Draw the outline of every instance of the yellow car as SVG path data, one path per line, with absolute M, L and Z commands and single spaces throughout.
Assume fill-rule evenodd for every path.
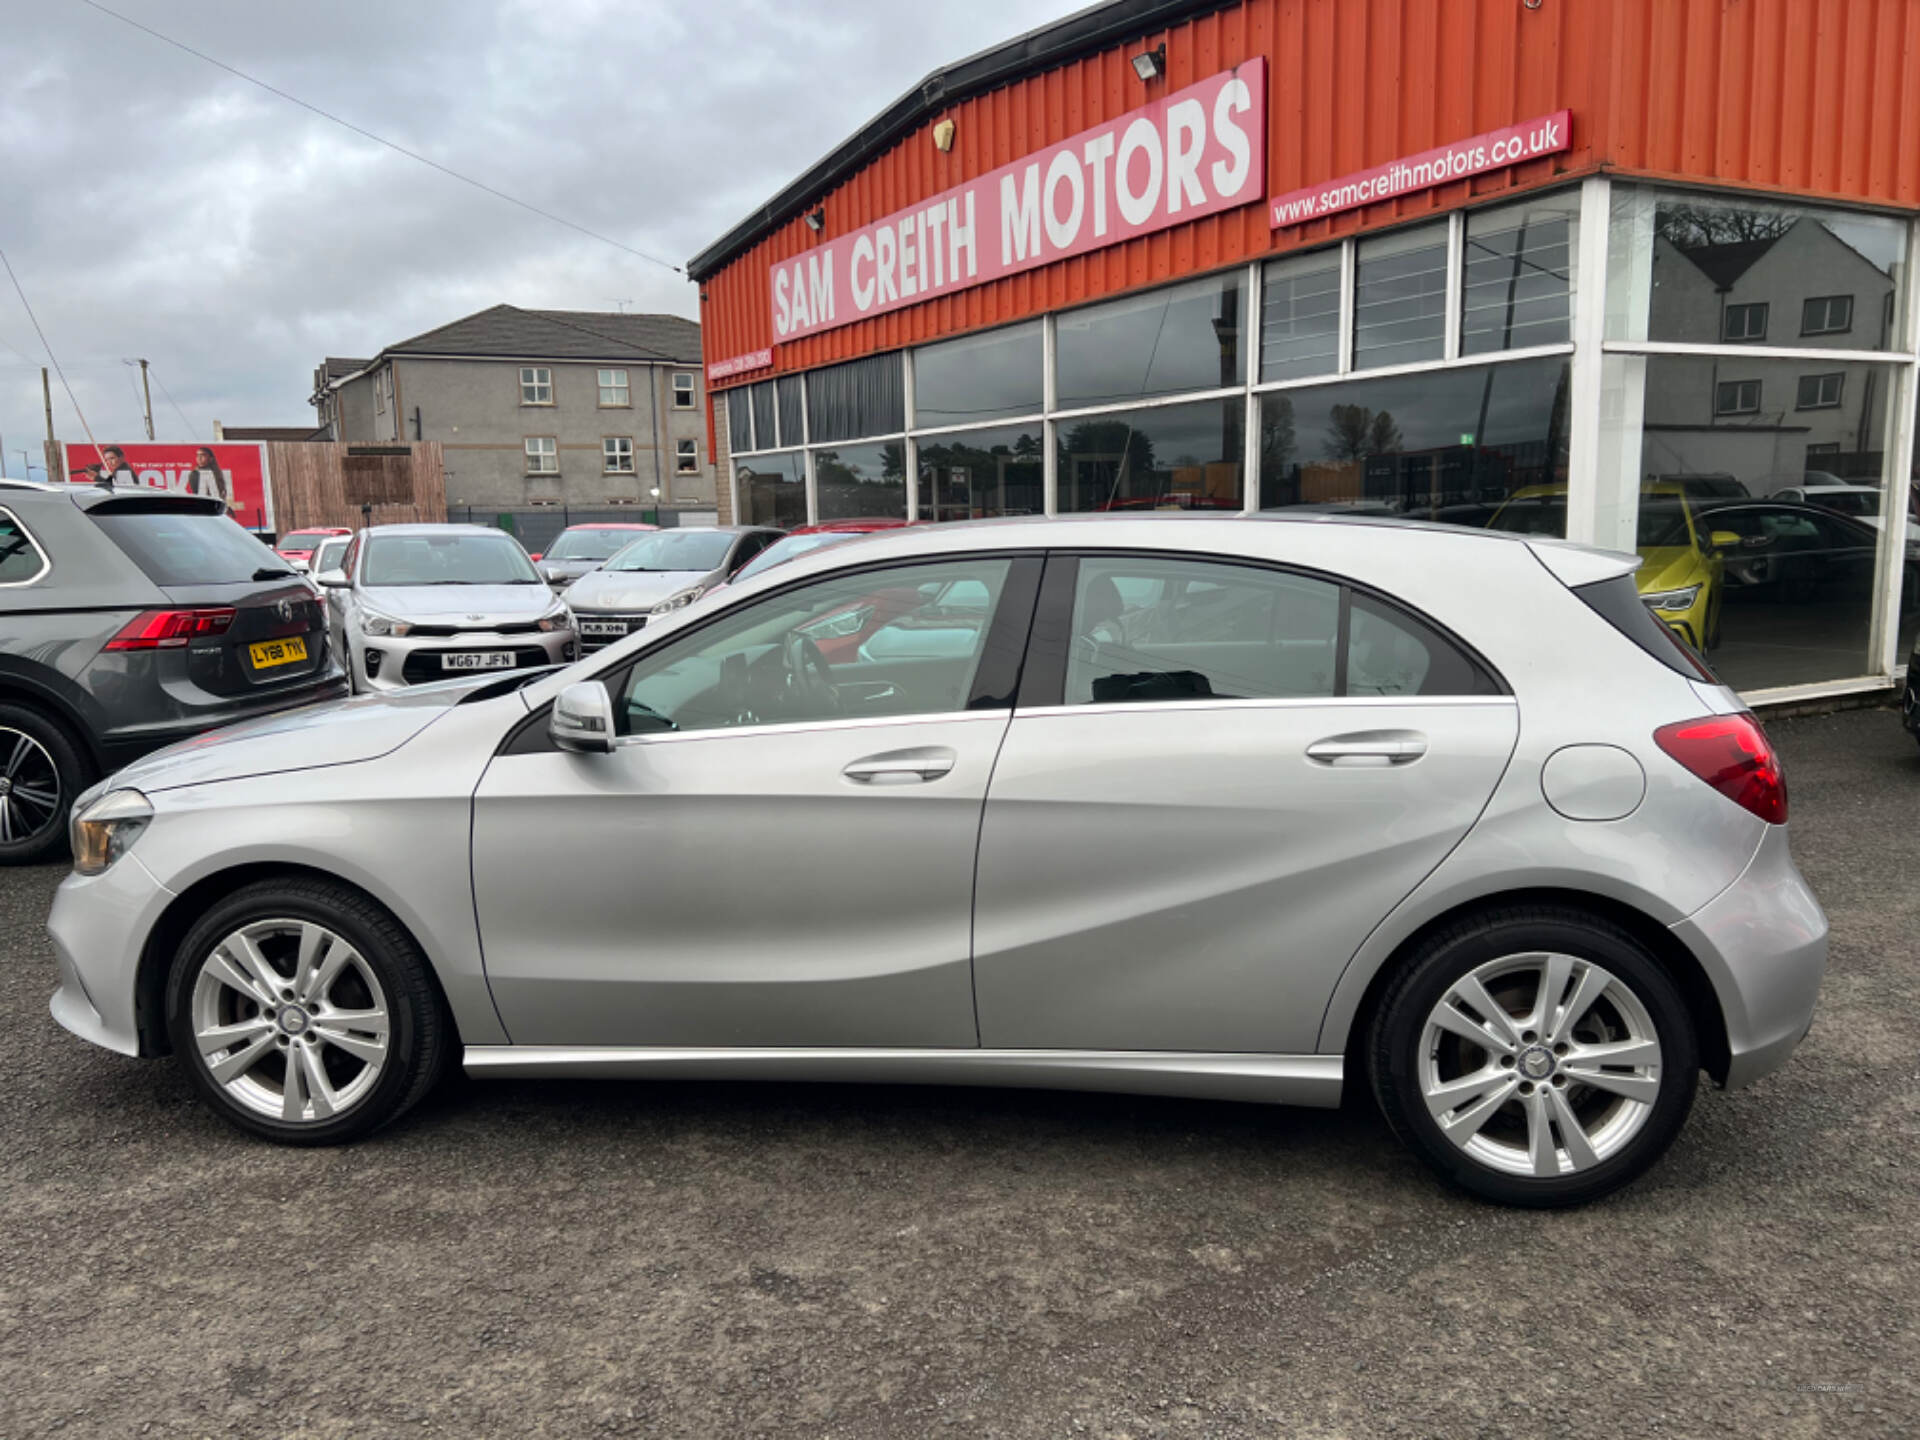
M 1730 532 L 1700 533 L 1684 491 L 1675 484 L 1655 483 L 1643 488 L 1637 524 L 1637 548 L 1643 562 L 1635 577 L 1638 595 L 1658 617 L 1701 653 L 1719 644 L 1724 564 L 1722 550 L 1739 544 L 1739 536 Z M 1526 534 L 1564 536 L 1566 527 L 1566 487 L 1533 485 L 1513 493 L 1488 522 L 1488 528 Z

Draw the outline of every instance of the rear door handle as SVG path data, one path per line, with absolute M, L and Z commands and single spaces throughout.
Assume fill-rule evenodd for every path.
M 1311 760 L 1334 767 L 1375 767 L 1405 765 L 1421 758 L 1427 750 L 1426 737 L 1418 732 L 1407 730 L 1380 730 L 1349 733 L 1318 740 L 1307 747 L 1306 754 Z
M 922 783 L 938 779 L 951 771 L 957 760 L 957 753 L 948 747 L 930 746 L 883 753 L 854 760 L 844 767 L 842 773 L 846 778 L 862 784 L 879 785 Z

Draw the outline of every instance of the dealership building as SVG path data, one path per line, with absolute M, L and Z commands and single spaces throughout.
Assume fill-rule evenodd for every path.
M 1887 688 L 1904 670 L 1920 611 L 1911 544 L 1920 289 L 1910 282 L 1920 239 L 1920 7 L 1906 0 L 1681 5 L 1661 0 L 1114 0 L 933 72 L 695 259 L 722 519 L 783 525 L 880 514 L 932 522 L 1024 514 L 1317 509 L 1546 533 L 1644 554 L 1642 597 L 1695 640 L 1728 681 L 1758 703 Z

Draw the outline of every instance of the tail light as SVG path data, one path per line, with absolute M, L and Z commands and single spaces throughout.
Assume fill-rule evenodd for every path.
M 1690 772 L 1767 823 L 1786 824 L 1788 811 L 1788 796 L 1782 768 L 1761 725 L 1751 713 L 1707 717 L 1667 725 L 1657 730 L 1654 737 L 1660 748 Z
M 236 611 L 230 607 L 201 609 L 166 609 L 145 611 L 125 625 L 104 648 L 110 651 L 140 650 L 185 647 L 191 639 L 224 634 L 235 618 Z

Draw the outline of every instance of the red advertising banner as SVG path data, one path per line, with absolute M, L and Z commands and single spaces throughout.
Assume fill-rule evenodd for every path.
M 773 332 L 780 342 L 813 334 L 1249 203 L 1264 192 L 1265 57 L 1256 58 L 770 267 Z
M 1283 228 L 1571 148 L 1569 110 L 1563 111 L 1483 134 L 1271 199 L 1270 228 Z
M 273 530 L 271 491 L 267 483 L 265 445 L 257 442 L 222 443 L 210 445 L 150 443 L 65 444 L 63 453 L 67 480 L 75 483 L 98 484 L 110 473 L 116 488 L 142 487 L 212 496 L 225 500 L 230 514 L 247 529 Z
M 710 382 L 769 367 L 773 364 L 773 352 L 769 347 L 713 362 L 707 368 L 707 376 Z

